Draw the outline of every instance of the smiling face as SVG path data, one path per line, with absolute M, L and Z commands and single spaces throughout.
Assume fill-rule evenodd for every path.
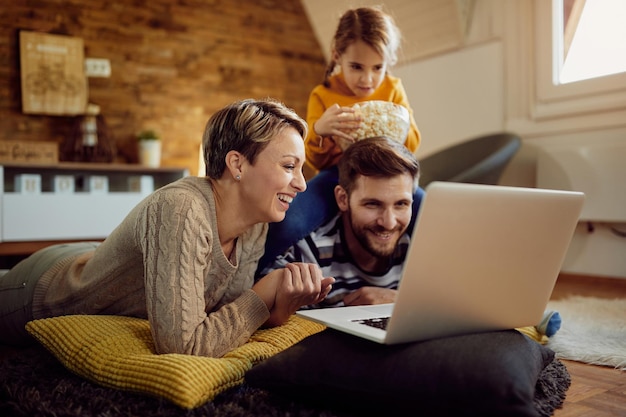
M 295 128 L 289 127 L 284 129 L 273 139 L 267 145 L 258 155 L 253 166 L 247 162 L 243 164 L 241 174 L 241 183 L 242 189 L 250 208 L 256 208 L 257 212 L 253 216 L 257 222 L 278 222 L 283 220 L 291 202 L 298 192 L 303 192 L 306 188 L 306 182 L 302 172 L 305 156 L 303 139 Z
M 387 64 L 382 56 L 373 48 L 363 41 L 359 40 L 352 43 L 346 48 L 345 52 L 339 55 L 335 51 L 335 59 L 340 67 L 347 85 L 354 95 L 360 98 L 368 98 L 379 87 L 383 80 L 387 69 Z
M 349 197 L 342 187 L 338 186 L 335 191 L 337 202 L 344 216 L 344 227 L 346 243 L 357 265 L 366 270 L 371 270 L 366 265 L 372 265 L 372 256 L 385 263 L 388 257 L 392 255 L 400 238 L 405 232 L 411 219 L 414 182 L 410 174 L 404 174 L 386 178 L 361 176 L 356 179 L 354 188 Z

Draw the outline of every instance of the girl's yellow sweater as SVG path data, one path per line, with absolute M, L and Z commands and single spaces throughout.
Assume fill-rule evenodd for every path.
M 366 100 L 379 100 L 392 102 L 404 106 L 409 110 L 411 126 L 404 144 L 411 152 L 415 152 L 420 144 L 420 134 L 415 121 L 412 109 L 409 104 L 407 96 L 400 79 L 387 74 L 378 89 L 370 96 L 365 99 L 357 97 L 349 90 L 341 73 L 330 76 L 330 88 L 320 84 L 312 90 L 309 98 L 307 112 L 307 121 L 310 130 L 305 140 L 305 146 L 307 161 L 310 166 L 318 171 L 337 164 L 342 155 L 343 151 L 332 137 L 322 137 L 316 134 L 313 127 L 315 123 L 322 115 L 327 108 L 335 104 L 342 106 L 350 106 Z

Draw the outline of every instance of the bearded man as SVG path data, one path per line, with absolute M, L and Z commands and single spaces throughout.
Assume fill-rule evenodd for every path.
M 338 164 L 339 182 L 334 191 L 335 198 L 339 211 L 335 217 L 293 245 L 282 255 L 278 256 L 270 266 L 264 270 L 264 274 L 293 262 L 317 263 L 321 267 L 323 276 L 336 278 L 332 289 L 324 301 L 309 308 L 389 303 L 394 302 L 410 240 L 408 228 L 411 221 L 413 197 L 419 175 L 419 164 L 414 155 L 402 145 L 382 136 L 358 141 L 347 149 Z

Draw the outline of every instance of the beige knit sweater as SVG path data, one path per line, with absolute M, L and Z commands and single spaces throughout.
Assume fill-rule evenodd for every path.
M 267 231 L 267 224 L 258 224 L 238 238 L 233 263 L 226 258 L 219 243 L 214 195 L 209 179 L 189 176 L 159 189 L 136 206 L 122 222 L 95 251 L 80 256 L 62 260 L 42 276 L 35 290 L 33 305 L 34 319 L 71 314 L 100 314 L 123 315 L 147 318 L 150 322 L 157 353 L 181 353 L 217 357 L 242 344 L 269 318 L 269 312 L 265 304 L 251 289 L 257 263 L 263 252 Z

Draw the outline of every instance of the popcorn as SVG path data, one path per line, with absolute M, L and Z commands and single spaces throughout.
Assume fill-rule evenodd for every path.
M 353 106 L 356 115 L 361 117 L 361 126 L 351 133 L 355 141 L 370 137 L 385 136 L 400 143 L 404 143 L 407 137 L 410 126 L 409 112 L 405 107 L 391 102 L 375 100 L 358 103 Z M 351 143 L 346 140 L 340 140 L 339 145 L 345 150 Z

